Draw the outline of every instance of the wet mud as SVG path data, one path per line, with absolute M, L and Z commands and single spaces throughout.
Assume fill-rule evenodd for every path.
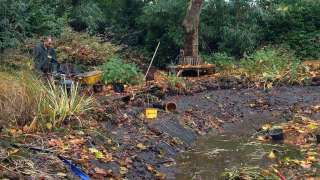
M 267 91 L 260 89 L 249 88 L 245 89 L 222 89 L 207 91 L 190 95 L 179 95 L 166 97 L 164 101 L 171 101 L 177 103 L 177 112 L 167 112 L 159 110 L 157 120 L 147 120 L 143 115 L 144 107 L 125 104 L 111 110 L 105 122 L 106 134 L 116 145 L 116 149 L 110 149 L 114 157 L 130 162 L 130 167 L 128 173 L 124 176 L 130 179 L 175 179 L 178 171 L 176 164 L 176 159 L 178 155 L 192 148 L 194 144 L 200 136 L 208 135 L 212 136 L 216 135 L 225 134 L 240 136 L 250 134 L 256 131 L 261 125 L 271 122 L 284 122 L 290 120 L 297 113 L 316 119 L 320 119 L 320 114 L 315 112 L 311 111 L 311 107 L 320 103 L 320 88 L 316 86 L 302 87 L 277 87 Z M 122 172 L 118 169 L 121 165 L 112 162 L 100 164 L 100 167 L 107 169 L 112 169 L 116 176 L 120 176 Z

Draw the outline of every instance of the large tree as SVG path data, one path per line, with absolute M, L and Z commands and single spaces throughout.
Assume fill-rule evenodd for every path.
M 183 63 L 191 64 L 198 63 L 199 61 L 199 29 L 200 17 L 203 1 L 204 0 L 190 0 L 190 2 L 183 24 L 185 30 L 186 36 L 185 35 L 184 50 L 184 59 L 187 61 Z

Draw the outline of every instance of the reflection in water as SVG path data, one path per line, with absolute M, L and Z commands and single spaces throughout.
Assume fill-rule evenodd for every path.
M 227 168 L 238 168 L 246 166 L 257 166 L 261 168 L 265 168 L 271 164 L 273 161 L 267 158 L 267 154 L 273 150 L 280 152 L 280 156 L 288 156 L 292 155 L 296 156 L 299 152 L 298 151 L 281 144 L 270 144 L 258 142 L 249 138 L 241 137 L 219 136 L 215 136 L 213 137 L 205 138 L 201 139 L 195 144 L 194 149 L 189 152 L 183 153 L 178 159 L 177 167 L 179 171 L 177 174 L 177 179 L 202 179 L 204 180 L 221 179 L 221 175 L 225 170 Z

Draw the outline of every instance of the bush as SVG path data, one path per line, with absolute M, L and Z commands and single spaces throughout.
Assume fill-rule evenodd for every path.
M 234 67 L 236 62 L 235 63 L 235 58 L 223 52 L 224 53 L 220 53 L 218 52 L 208 56 L 204 56 L 204 60 L 209 63 L 214 64 L 215 64 L 218 70 L 224 70 L 229 69 Z
M 302 78 L 298 75 L 305 75 L 305 71 L 304 67 L 300 63 L 300 61 L 296 58 L 292 52 L 284 48 L 278 48 L 266 47 L 259 50 L 254 53 L 248 57 L 241 60 L 240 67 L 244 69 L 248 76 L 253 77 L 264 82 L 272 81 L 273 82 L 277 81 L 279 82 L 283 82 L 285 81 L 293 83 L 300 82 Z
M 103 79 L 106 84 L 112 83 L 115 82 L 127 84 L 137 84 L 142 81 L 143 75 L 135 64 L 127 64 L 123 62 L 120 58 L 115 56 L 107 60 L 107 62 L 103 64 L 102 68 L 103 72 Z
M 179 77 L 175 74 L 170 73 L 166 78 L 167 78 L 169 90 L 170 88 L 171 90 L 181 92 L 186 89 L 186 84 L 185 80 L 181 77 Z
M 114 56 L 115 52 L 120 48 L 107 42 L 103 42 L 97 37 L 91 36 L 87 33 L 83 33 L 75 32 L 70 29 L 66 29 L 61 35 L 57 42 L 57 54 L 59 61 L 73 63 L 77 63 L 85 65 L 99 65 L 103 63 L 105 59 Z
M 77 2 L 79 3 L 74 3 L 72 7 L 72 10 L 70 14 L 71 21 L 69 23 L 74 30 L 76 30 L 81 31 L 86 30 L 92 34 L 97 31 L 99 22 L 102 22 L 105 18 L 103 13 L 101 9 L 96 2 L 92 1 L 87 1 L 81 0 Z
M 319 11 L 320 7 L 320 1 L 316 0 L 291 0 L 291 1 L 276 3 L 271 6 L 270 14 L 272 14 L 271 18 L 266 19 L 264 26 L 269 27 L 265 29 L 265 34 L 266 40 L 275 42 L 276 43 L 285 43 L 289 45 L 291 49 L 295 50 L 298 57 L 302 59 L 316 59 L 320 58 L 320 23 L 320 15 Z
M 58 15 L 58 10 L 63 6 L 64 2 L 56 0 L 49 1 L 41 0 L 0 0 L 0 51 L 1 51 L 7 48 L 15 48 L 23 42 L 26 37 L 30 37 L 42 35 L 59 35 L 62 31 L 65 26 L 67 19 L 65 15 L 64 15 L 66 11 L 62 10 L 62 14 Z

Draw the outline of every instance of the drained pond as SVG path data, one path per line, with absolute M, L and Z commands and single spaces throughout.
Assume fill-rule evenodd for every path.
M 275 154 L 281 158 L 287 157 L 298 158 L 301 156 L 300 152 L 292 147 L 278 143 L 266 143 L 260 142 L 250 137 L 243 137 L 224 135 L 217 136 L 205 137 L 201 138 L 194 144 L 193 149 L 180 155 L 178 158 L 177 167 L 178 168 L 177 179 L 209 179 L 221 179 L 228 173 L 236 176 L 237 171 L 242 168 L 252 169 L 257 168 L 263 169 L 269 167 L 275 160 L 270 159 L 270 155 Z

